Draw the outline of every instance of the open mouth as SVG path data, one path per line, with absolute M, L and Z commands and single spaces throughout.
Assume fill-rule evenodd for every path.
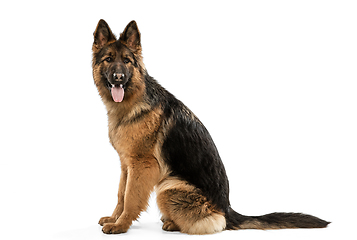
M 111 89 L 110 89 L 112 97 L 115 102 L 122 102 L 124 98 L 124 91 L 123 84 L 111 84 Z
M 113 73 L 112 77 L 111 75 L 104 74 L 104 78 L 105 84 L 110 93 L 111 93 L 113 101 L 116 102 L 122 102 L 124 98 L 124 94 L 129 84 L 130 86 L 130 77 L 127 79 L 124 78 L 125 75 L 122 73 Z

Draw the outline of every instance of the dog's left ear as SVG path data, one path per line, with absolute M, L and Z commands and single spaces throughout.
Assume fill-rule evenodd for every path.
M 137 25 L 135 21 L 131 21 L 126 27 L 123 33 L 121 33 L 119 40 L 129 48 L 130 50 L 135 51 L 140 50 L 141 48 L 140 37 L 140 33 L 138 29 Z

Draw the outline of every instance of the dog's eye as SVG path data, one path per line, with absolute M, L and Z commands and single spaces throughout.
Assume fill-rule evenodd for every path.
M 104 60 L 107 62 L 112 62 L 112 58 L 110 57 L 108 57 Z
M 124 57 L 123 62 L 126 64 L 130 62 L 130 59 L 126 58 L 125 59 Z

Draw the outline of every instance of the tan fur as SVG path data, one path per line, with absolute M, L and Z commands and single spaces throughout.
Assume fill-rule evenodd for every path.
M 215 233 L 220 232 L 225 229 L 226 224 L 226 220 L 223 214 L 213 213 L 211 214 L 213 215 L 204 218 L 195 222 L 187 229 L 187 233 L 190 234 L 211 234 Z
M 217 211 L 213 205 L 203 196 L 201 191 L 187 182 L 175 177 L 169 177 L 159 183 L 156 189 L 157 197 L 157 202 L 160 210 L 163 215 L 162 219 L 164 223 L 163 229 L 169 231 L 176 231 L 178 230 L 184 233 L 193 234 L 210 234 L 222 231 L 226 225 L 226 221 L 223 213 Z
M 147 206 L 149 197 L 151 192 L 160 179 L 160 167 L 155 156 L 156 150 L 157 135 L 159 130 L 162 112 L 158 109 L 150 111 L 141 119 L 132 123 L 125 124 L 125 119 L 129 121 L 129 116 L 133 116 L 139 113 L 146 108 L 145 104 L 139 104 L 130 109 L 124 109 L 129 112 L 122 120 L 122 124 L 117 126 L 118 115 L 122 114 L 115 111 L 108 111 L 109 127 L 109 134 L 110 140 L 113 146 L 117 151 L 120 157 L 122 168 L 122 172 L 118 194 L 118 204 L 110 218 L 105 218 L 100 220 L 100 224 L 108 223 L 103 226 L 103 232 L 110 232 L 115 233 L 127 231 L 133 220 L 137 219 L 141 211 L 145 210 Z
M 163 158 L 161 149 L 162 149 L 164 134 L 165 136 L 164 130 L 163 130 L 158 133 L 158 134 L 156 143 L 154 147 L 154 156 L 156 159 L 159 165 L 160 171 L 160 175 L 159 182 L 166 178 L 170 173 L 171 172 L 169 167 Z
M 99 93 L 107 109 L 108 115 L 108 122 L 109 138 L 111 143 L 118 153 L 121 161 L 121 168 L 122 172 L 118 192 L 118 203 L 112 215 L 113 216 L 101 218 L 99 222 L 103 227 L 103 232 L 108 233 L 115 233 L 126 232 L 133 220 L 137 219 L 141 211 L 145 210 L 147 206 L 149 197 L 151 192 L 162 176 L 160 169 L 166 168 L 162 161 L 158 161 L 157 158 L 161 157 L 160 145 L 157 140 L 160 130 L 162 119 L 162 111 L 160 108 L 152 109 L 143 99 L 145 91 L 145 85 L 138 69 L 133 69 L 133 75 L 131 79 L 133 88 L 132 94 L 125 96 L 125 102 L 119 105 L 113 101 L 110 93 L 101 82 L 101 77 L 100 72 L 107 67 L 105 61 L 101 64 L 95 65 L 93 61 L 93 77 Z M 98 46 L 93 45 L 93 55 L 98 51 Z M 141 57 L 137 56 L 140 65 L 143 66 Z M 134 119 L 140 115 L 140 119 L 136 120 Z

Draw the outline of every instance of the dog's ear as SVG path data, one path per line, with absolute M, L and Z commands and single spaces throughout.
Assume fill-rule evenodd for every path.
M 119 40 L 129 48 L 130 50 L 135 51 L 140 50 L 141 48 L 140 37 L 140 33 L 138 29 L 137 25 L 135 21 L 131 21 L 126 27 L 123 33 L 121 33 Z
M 116 39 L 115 35 L 114 35 L 106 22 L 102 19 L 98 22 L 98 24 L 94 33 L 92 34 L 94 35 L 93 50 L 97 50 L 101 49 L 104 45 L 108 43 L 108 42 L 115 41 Z

